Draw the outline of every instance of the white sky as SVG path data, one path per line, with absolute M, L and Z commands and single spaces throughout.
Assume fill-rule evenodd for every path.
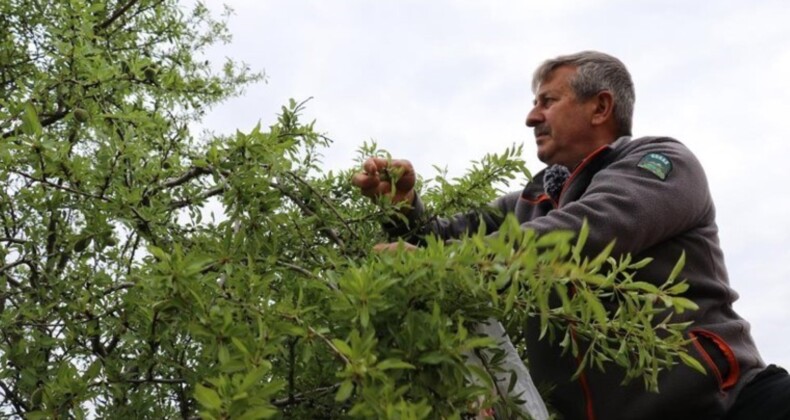
M 213 49 L 208 57 L 219 63 L 227 57 L 247 62 L 254 69 L 265 70 L 269 81 L 250 87 L 243 96 L 214 109 L 204 121 L 204 126 L 219 133 L 250 130 L 259 120 L 267 127 L 290 97 L 299 101 L 311 97 L 305 117 L 317 120 L 316 128 L 337 141 L 324 155 L 327 168 L 348 168 L 359 144 L 372 138 L 396 157 L 411 159 L 419 173 L 433 175 L 432 165 L 446 166 L 457 175 L 486 153 L 500 152 L 512 144 L 525 144 L 525 156 L 533 174 L 544 166 L 535 158 L 534 138 L 523 122 L 533 98 L 529 88 L 532 71 L 544 59 L 589 48 L 616 55 L 630 68 L 637 89 L 634 135 L 668 135 L 683 141 L 705 165 L 717 207 L 721 241 L 728 263 L 731 283 L 741 296 L 734 309 L 752 323 L 753 333 L 766 362 L 790 367 L 790 218 L 790 187 L 780 180 L 787 177 L 790 148 L 790 3 L 786 1 L 588 0 L 503 1 L 441 0 L 366 1 L 362 0 L 225 0 L 236 12 L 230 21 L 233 43 Z M 220 11 L 222 0 L 206 0 L 210 8 Z

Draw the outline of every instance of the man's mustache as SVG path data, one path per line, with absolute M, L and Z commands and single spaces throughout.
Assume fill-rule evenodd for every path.
M 550 134 L 550 128 L 546 125 L 539 125 L 534 128 L 534 135 L 536 138 L 542 135 L 546 135 Z

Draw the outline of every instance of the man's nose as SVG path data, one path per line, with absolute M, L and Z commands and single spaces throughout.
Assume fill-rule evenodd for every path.
M 526 118 L 526 122 L 525 122 L 527 127 L 535 127 L 543 121 L 543 116 L 539 111 L 538 113 L 537 107 L 533 107 L 528 113 Z

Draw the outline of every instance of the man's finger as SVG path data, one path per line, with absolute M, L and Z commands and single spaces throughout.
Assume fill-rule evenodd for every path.
M 416 180 L 416 175 L 412 165 L 408 160 L 392 160 L 391 165 L 393 171 L 397 170 L 398 174 L 398 180 L 396 184 L 397 189 L 402 192 L 407 192 L 413 188 Z
M 365 172 L 370 175 L 376 174 L 382 170 L 387 168 L 389 164 L 387 160 L 383 158 L 371 157 L 366 160 L 363 164 L 363 168 Z
M 353 185 L 363 190 L 368 190 L 375 189 L 379 182 L 378 175 L 369 175 L 365 173 L 358 173 L 353 176 L 351 181 Z

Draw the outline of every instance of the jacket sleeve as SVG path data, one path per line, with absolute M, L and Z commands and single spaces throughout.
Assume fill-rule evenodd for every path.
M 476 233 L 482 223 L 485 227 L 485 233 L 490 234 L 497 230 L 508 213 L 514 212 L 515 205 L 519 198 L 521 192 L 514 192 L 502 196 L 491 202 L 487 208 L 457 214 L 449 218 L 427 217 L 424 206 L 418 195 L 415 195 L 411 211 L 406 215 L 406 220 L 392 220 L 384 224 L 384 230 L 392 240 L 399 238 L 416 245 L 424 245 L 426 235 L 433 234 L 445 240 L 458 238 Z
M 670 139 L 661 141 L 644 142 L 596 173 L 585 191 L 578 199 L 564 204 L 560 201 L 560 208 L 522 224 L 524 228 L 535 229 L 539 234 L 554 230 L 579 230 L 584 220 L 588 221 L 590 228 L 586 249 L 588 253 L 597 253 L 615 239 L 614 254 L 637 253 L 703 224 L 714 223 L 714 209 L 705 174 L 698 160 L 684 145 Z M 640 161 L 651 153 L 659 154 L 669 159 L 672 167 L 665 179 L 640 166 Z

